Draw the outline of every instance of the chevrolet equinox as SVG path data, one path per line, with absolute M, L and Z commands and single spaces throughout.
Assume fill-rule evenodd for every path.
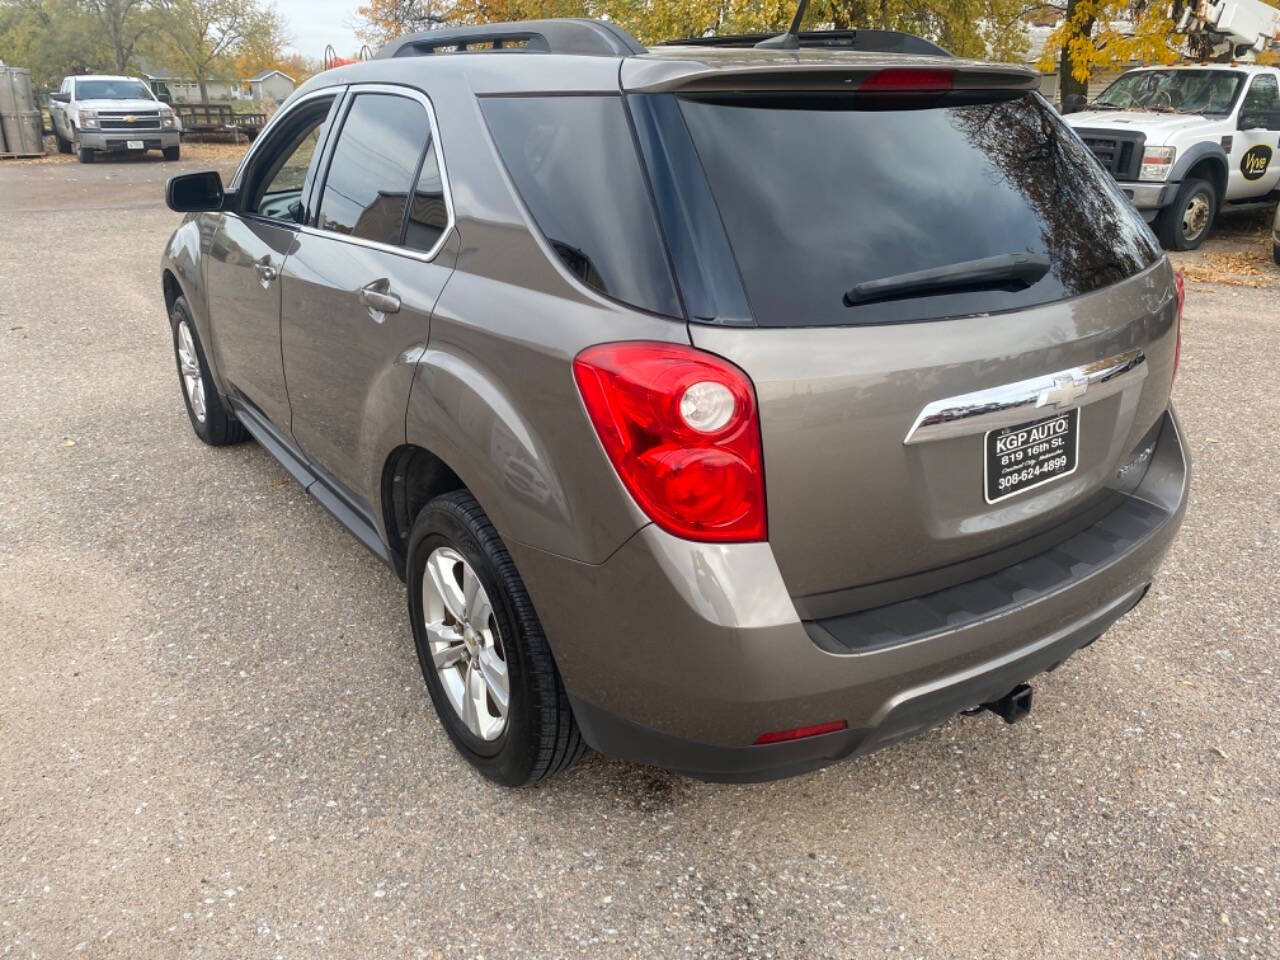
M 406 582 L 411 625 L 427 689 L 446 733 L 466 760 L 500 784 L 529 784 L 567 767 L 587 748 L 715 780 L 786 777 L 909 737 L 961 711 L 986 707 L 1012 723 L 1030 708 L 1030 680 L 1089 644 L 1142 599 L 1184 515 L 1189 467 L 1170 395 L 1178 361 L 1183 288 L 1148 229 L 1090 152 L 1037 92 L 1037 75 L 1025 68 L 960 60 L 919 38 L 879 31 L 701 39 L 647 49 L 611 23 L 561 19 L 431 31 L 390 43 L 373 60 L 318 74 L 284 104 L 225 187 L 215 172 L 175 177 L 167 203 L 186 215 L 163 256 L 163 284 L 182 391 L 195 434 L 212 446 L 255 438 L 329 511 Z

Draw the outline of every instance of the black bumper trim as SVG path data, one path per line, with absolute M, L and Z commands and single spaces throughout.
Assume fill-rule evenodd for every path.
M 1120 506 L 1086 528 L 1049 549 L 980 578 L 892 604 L 850 614 L 805 622 L 806 631 L 817 646 L 833 654 L 867 653 L 921 640 L 943 632 L 958 630 L 1071 587 L 1092 576 L 1147 540 L 1171 518 L 1167 511 L 1135 497 L 1126 497 Z

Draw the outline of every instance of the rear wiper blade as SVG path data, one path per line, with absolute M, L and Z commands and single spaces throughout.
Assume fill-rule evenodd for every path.
M 844 294 L 843 303 L 849 307 L 880 301 L 933 293 L 951 292 L 983 288 L 1021 289 L 1030 286 L 1042 278 L 1051 268 L 1050 258 L 1045 254 L 1015 253 L 982 258 L 863 282 L 858 284 Z

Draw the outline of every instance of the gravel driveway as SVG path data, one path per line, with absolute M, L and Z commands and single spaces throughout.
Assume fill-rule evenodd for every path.
M 431 711 L 416 663 L 401 586 L 254 444 L 214 451 L 193 438 L 180 399 L 159 284 L 159 253 L 177 218 L 161 206 L 163 180 L 178 167 L 160 162 L 0 164 L 0 957 L 703 957 L 1280 958 L 1280 645 L 1280 390 L 1280 267 L 1228 286 L 1190 283 L 1177 399 L 1198 471 L 1182 536 L 1145 604 L 1037 687 L 1030 720 L 1008 729 L 993 718 L 959 718 L 916 741 L 792 781 L 744 787 L 710 785 L 596 756 L 542 787 L 514 793 L 490 786 L 456 757 Z M 1201 258 L 1252 244 L 1256 217 L 1223 230 Z

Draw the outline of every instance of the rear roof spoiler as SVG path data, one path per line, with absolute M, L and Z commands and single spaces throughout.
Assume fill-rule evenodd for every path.
M 854 91 L 879 73 L 882 83 L 876 87 L 883 92 L 896 86 L 899 79 L 907 90 L 926 91 L 944 88 L 958 92 L 993 93 L 1038 91 L 1042 79 L 1034 69 L 1010 64 L 990 64 L 933 55 L 917 56 L 854 53 L 839 55 L 813 53 L 784 59 L 765 58 L 728 63 L 714 57 L 703 62 L 694 57 L 675 59 L 632 57 L 623 62 L 621 78 L 624 89 L 634 92 L 676 92 L 687 94 Z M 937 86 L 929 78 L 937 76 Z
M 828 48 L 879 53 L 895 53 L 951 57 L 950 52 L 935 43 L 915 35 L 899 31 L 872 29 L 851 29 L 847 30 L 801 31 L 798 35 L 800 48 Z M 758 46 L 761 41 L 769 38 L 771 34 L 742 34 L 736 35 L 697 37 L 663 42 L 662 46 L 695 46 L 745 48 Z
M 625 57 L 646 52 L 646 48 L 627 32 L 614 24 L 592 19 L 565 18 L 550 20 L 536 20 L 436 29 L 409 35 L 393 41 L 380 48 L 375 59 L 487 50 L 520 50 L 531 52 L 614 57 Z

